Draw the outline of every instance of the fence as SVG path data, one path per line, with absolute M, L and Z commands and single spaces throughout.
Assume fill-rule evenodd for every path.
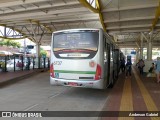
M 37 57 L 39 58 L 31 57 L 24 57 L 22 56 L 18 58 L 16 57 L 12 57 L 12 59 L 8 59 L 8 56 L 0 56 L 0 72 L 5 72 L 12 71 L 23 70 L 21 71 L 26 70 L 34 69 L 39 68 L 37 69 L 45 68 L 49 68 L 50 66 L 50 60 L 49 58 L 45 58 Z

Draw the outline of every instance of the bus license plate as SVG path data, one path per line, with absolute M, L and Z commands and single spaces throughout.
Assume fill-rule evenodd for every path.
M 68 85 L 75 86 L 79 85 L 78 84 L 74 82 L 69 82 Z

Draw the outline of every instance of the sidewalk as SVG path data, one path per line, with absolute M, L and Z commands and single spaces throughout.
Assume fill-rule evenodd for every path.
M 154 113 L 159 115 L 160 113 L 160 103 L 159 105 L 160 97 L 160 84 L 155 83 L 156 79 L 155 77 L 146 77 L 146 75 L 140 75 L 138 70 L 137 68 L 133 66 L 132 71 L 132 75 L 126 78 L 125 73 L 120 74 L 119 78 L 114 86 L 108 96 L 109 96 L 106 102 L 103 107 L 102 111 L 108 111 L 113 113 L 108 114 L 104 114 L 104 115 L 98 118 L 98 120 L 154 120 L 160 120 L 158 115 L 157 117 L 153 115 L 149 116 L 148 117 L 148 113 L 152 113 L 153 110 L 154 112 Z M 136 117 L 136 114 L 140 114 L 142 115 L 142 112 L 144 116 L 139 116 L 137 115 Z M 135 116 L 130 116 L 131 113 L 135 114 Z
M 20 71 L 10 72 L 0 72 L 0 88 L 1 88 L 8 85 L 12 84 L 24 79 L 32 76 L 37 74 L 38 73 L 50 70 L 47 68 L 43 69 L 39 69 L 29 70 Z

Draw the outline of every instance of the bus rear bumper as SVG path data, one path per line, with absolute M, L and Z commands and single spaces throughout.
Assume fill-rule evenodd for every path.
M 72 80 L 58 79 L 50 77 L 50 84 L 53 85 L 68 86 L 76 87 L 89 88 L 100 89 L 104 89 L 104 84 L 102 79 L 98 80 L 83 80 L 85 79 L 81 80 Z

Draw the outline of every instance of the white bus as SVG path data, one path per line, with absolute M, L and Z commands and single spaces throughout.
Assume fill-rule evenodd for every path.
M 105 33 L 102 29 L 90 29 L 84 28 L 86 29 L 71 29 L 59 31 L 57 31 L 52 34 L 51 49 L 50 71 L 50 84 L 53 85 L 61 85 L 66 86 L 83 87 L 87 88 L 104 89 L 108 87 L 108 86 L 112 86 L 116 77 L 118 76 L 119 68 L 119 51 L 115 45 L 114 44 L 111 37 Z

